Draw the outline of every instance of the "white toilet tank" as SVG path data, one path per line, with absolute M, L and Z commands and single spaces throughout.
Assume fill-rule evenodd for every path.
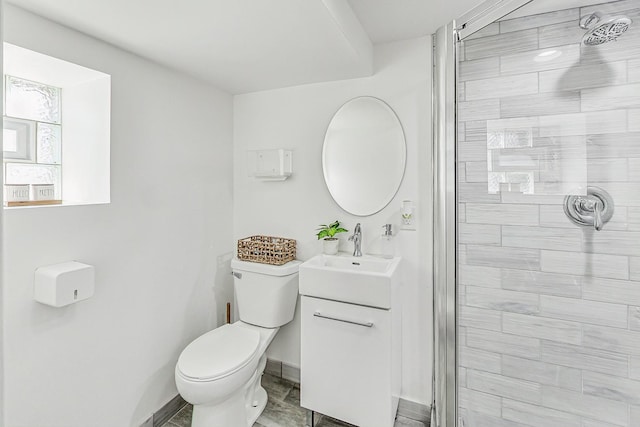
M 279 327 L 293 320 L 298 294 L 298 272 L 301 261 L 292 261 L 280 266 L 241 261 L 237 259 L 232 259 L 231 266 L 234 276 L 234 286 L 239 318 L 243 322 L 266 328 L 274 328 Z

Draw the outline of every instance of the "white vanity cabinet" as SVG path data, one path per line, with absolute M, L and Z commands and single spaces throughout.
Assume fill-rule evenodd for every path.
M 308 409 L 363 427 L 393 427 L 400 390 L 400 309 L 384 309 L 302 295 L 301 302 L 301 406 Z

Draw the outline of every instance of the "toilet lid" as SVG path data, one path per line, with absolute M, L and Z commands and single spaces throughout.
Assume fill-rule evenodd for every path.
M 199 337 L 185 348 L 179 358 L 177 365 L 179 372 L 186 377 L 196 380 L 212 380 L 226 376 L 237 371 L 249 363 L 254 356 L 258 349 L 260 336 L 258 332 L 248 329 L 228 324 L 211 331 Z

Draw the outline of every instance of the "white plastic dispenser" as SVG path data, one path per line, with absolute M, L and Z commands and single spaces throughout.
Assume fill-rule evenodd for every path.
M 292 151 L 283 149 L 272 149 L 268 150 L 249 150 L 247 159 L 249 176 L 265 181 L 283 181 L 292 175 Z
M 40 303 L 56 307 L 61 307 L 89 298 L 94 294 L 95 282 L 95 270 L 94 266 L 89 265 L 74 261 L 37 268 L 34 277 L 34 299 Z

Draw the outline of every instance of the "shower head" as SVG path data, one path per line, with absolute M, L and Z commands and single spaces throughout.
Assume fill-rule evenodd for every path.
M 622 15 L 616 16 L 602 15 L 597 12 L 583 17 L 580 22 L 580 27 L 584 29 L 588 30 L 582 39 L 582 43 L 588 46 L 594 46 L 606 43 L 615 40 L 628 30 L 632 24 L 632 20 L 626 16 Z

